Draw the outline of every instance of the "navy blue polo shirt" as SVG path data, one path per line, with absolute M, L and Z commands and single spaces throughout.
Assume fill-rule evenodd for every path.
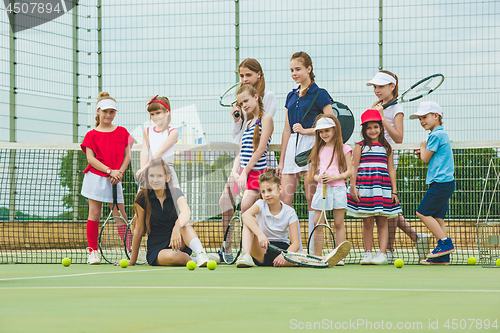
M 319 94 L 314 104 L 302 122 L 302 119 L 306 111 L 317 93 L 319 88 L 316 83 L 313 83 L 306 93 L 306 95 L 299 98 L 299 90 L 300 86 L 297 88 L 292 90 L 287 96 L 285 107 L 288 111 L 288 117 L 291 133 L 295 133 L 292 128 L 293 124 L 300 123 L 304 129 L 312 128 L 316 117 L 323 112 L 323 108 L 327 105 L 331 104 L 330 97 L 326 90 L 322 90 Z

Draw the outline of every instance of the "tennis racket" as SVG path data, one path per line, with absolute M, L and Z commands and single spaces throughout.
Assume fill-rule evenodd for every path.
M 275 246 L 271 244 L 267 245 L 271 249 L 281 253 L 286 261 L 296 265 L 304 267 L 317 268 L 328 268 L 329 266 L 328 262 L 322 259 L 315 256 L 310 255 L 303 253 L 297 253 L 288 251 Z
M 124 247 L 125 235 L 127 227 L 127 221 L 120 211 L 117 201 L 117 184 L 112 185 L 113 195 L 113 202 L 111 210 L 107 218 L 104 222 L 99 234 L 98 245 L 102 258 L 111 264 L 115 264 L 125 257 Z M 117 215 L 112 215 L 115 207 L 118 213 Z
M 219 102 L 221 106 L 226 107 L 232 107 L 236 105 L 237 98 L 236 97 L 236 93 L 241 84 L 242 83 L 237 83 L 231 87 L 224 92 L 225 93 L 221 95 L 220 100 Z
M 134 228 L 135 224 L 134 224 L 136 216 L 134 217 L 127 227 L 125 234 L 124 244 L 126 256 L 130 260 L 131 256 L 133 240 Z M 143 235 L 141 238 L 141 241 L 137 258 L 136 263 L 140 265 L 145 264 L 147 261 L 146 257 L 147 251 L 147 235 Z
M 399 97 L 388 103 L 381 106 L 385 109 L 390 106 L 400 103 L 412 102 L 432 93 L 434 91 L 442 84 L 445 78 L 443 74 L 434 74 L 423 79 L 414 84 L 408 89 Z
M 325 256 L 332 252 L 335 248 L 335 240 L 333 232 L 329 225 L 327 217 L 325 208 L 327 189 L 327 184 L 323 184 L 323 205 L 320 217 L 317 224 L 310 235 L 308 241 L 308 251 L 309 255 L 312 250 L 316 256 Z M 322 223 L 322 218 L 324 218 L 324 223 Z
M 223 241 L 222 250 L 222 257 L 225 263 L 229 265 L 235 263 L 241 251 L 242 243 L 242 232 L 243 226 L 241 218 L 241 203 L 243 192 L 240 192 L 240 194 L 235 200 L 235 208 L 233 216 L 225 232 Z

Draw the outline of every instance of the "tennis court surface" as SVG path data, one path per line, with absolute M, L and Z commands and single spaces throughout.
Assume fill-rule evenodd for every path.
M 184 267 L 164 267 L 136 266 L 125 269 L 109 265 L 91 266 L 74 264 L 70 266 L 29 264 L 29 265 L 0 265 L 0 332 L 268 332 L 325 330 L 369 332 L 385 330 L 411 332 L 425 332 L 442 330 L 476 332 L 498 331 L 500 300 L 499 269 L 486 269 L 479 266 L 429 266 L 407 265 L 400 269 L 391 266 L 371 266 L 349 265 L 327 269 L 257 267 L 249 269 L 238 269 L 234 266 L 220 265 L 213 272 L 205 268 L 189 271 Z

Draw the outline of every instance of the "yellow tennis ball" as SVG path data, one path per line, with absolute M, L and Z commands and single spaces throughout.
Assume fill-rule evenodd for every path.
M 478 260 L 474 257 L 469 257 L 467 261 L 468 264 L 471 265 L 476 265 L 477 261 Z
M 70 266 L 71 262 L 71 259 L 67 258 L 65 258 L 62 260 L 62 264 L 65 268 L 66 267 Z
M 217 265 L 217 264 L 214 260 L 210 260 L 209 262 L 208 260 L 207 267 L 209 270 L 213 270 L 216 269 Z
M 188 270 L 194 270 L 197 266 L 195 261 L 191 260 L 187 262 L 186 266 Z
M 404 265 L 404 264 L 403 260 L 399 259 L 396 259 L 394 263 L 394 266 L 398 268 L 402 268 Z
M 125 259 L 123 259 L 119 262 L 120 266 L 120 267 L 125 268 L 127 268 L 129 265 L 129 260 Z
M 499 267 L 500 267 L 500 258 L 496 260 L 496 266 Z

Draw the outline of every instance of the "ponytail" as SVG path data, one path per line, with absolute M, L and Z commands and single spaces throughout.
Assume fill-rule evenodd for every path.
M 306 68 L 311 67 L 311 71 L 309 75 L 311 82 L 309 86 L 305 89 L 304 89 L 302 93 L 299 97 L 305 96 L 305 95 L 309 89 L 315 82 L 315 75 L 313 72 L 313 66 L 311 57 L 306 53 L 304 52 L 297 52 L 292 55 L 291 60 L 296 59 L 300 59 L 303 63 Z

